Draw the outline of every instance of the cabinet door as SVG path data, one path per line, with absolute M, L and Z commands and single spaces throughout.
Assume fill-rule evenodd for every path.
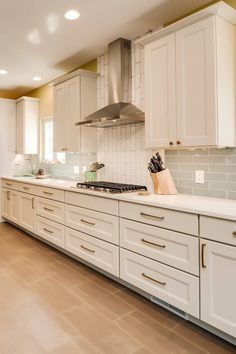
M 172 34 L 145 46 L 145 110 L 146 118 L 145 116 L 146 146 L 147 148 L 168 147 L 175 143 L 176 139 L 176 115 L 175 92 L 175 34 Z
M 24 143 L 23 138 L 24 126 L 24 122 L 23 118 L 24 114 L 24 102 L 22 101 L 18 102 L 17 101 L 16 108 L 16 153 L 19 154 L 24 154 Z
M 19 192 L 12 190 L 10 192 L 10 220 L 16 224 L 19 224 Z
M 10 219 L 10 191 L 5 189 L 2 189 L 1 195 L 2 199 L 1 197 L 2 202 L 1 206 L 2 212 L 2 217 L 7 218 L 5 219 Z
M 216 105 L 216 80 L 215 55 L 216 51 L 215 44 L 215 17 L 211 17 L 184 28 L 176 33 L 176 71 L 177 105 L 177 137 L 178 145 L 183 146 L 192 146 L 213 145 L 217 145 L 216 126 L 217 118 Z
M 20 193 L 19 198 L 19 225 L 25 229 L 31 232 L 34 232 L 35 219 L 35 215 L 34 196 L 29 194 L 24 193 Z
M 235 281 L 236 267 L 236 247 L 230 246 L 215 242 L 201 239 L 202 256 L 205 268 L 201 267 L 201 320 L 227 333 L 232 336 L 236 337 L 236 308 L 235 304 L 236 294 L 236 285 Z
M 65 82 L 66 106 L 66 110 L 67 132 L 67 142 L 66 147 L 68 151 L 75 152 L 79 152 L 81 149 L 81 145 L 80 128 L 75 126 L 75 123 L 80 120 L 80 77 L 75 77 Z
M 54 108 L 53 129 L 53 137 L 54 151 L 59 152 L 66 148 L 67 143 L 67 139 L 66 112 L 66 98 L 65 87 L 64 83 L 54 86 Z

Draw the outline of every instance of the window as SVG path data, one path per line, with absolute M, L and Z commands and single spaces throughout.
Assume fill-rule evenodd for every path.
M 42 161 L 48 162 L 52 162 L 53 160 L 53 121 L 52 117 L 50 117 L 42 119 L 42 147 L 41 151 Z

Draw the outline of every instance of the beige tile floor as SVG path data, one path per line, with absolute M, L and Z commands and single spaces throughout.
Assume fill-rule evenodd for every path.
M 208 353 L 217 354 L 236 353 L 235 349 L 231 345 L 203 330 L 177 317 L 118 284 L 35 239 L 13 227 L 5 223 L 0 225 L 0 354 L 71 354 L 90 353 L 123 354 L 129 353 L 142 354 L 154 353 L 159 354 L 198 354 Z

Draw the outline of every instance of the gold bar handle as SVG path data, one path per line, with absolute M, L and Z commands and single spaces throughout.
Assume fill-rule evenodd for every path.
M 80 247 L 83 249 L 92 253 L 95 253 L 95 250 L 92 250 L 82 245 Z
M 43 209 L 50 212 L 53 212 L 55 210 L 45 207 Z
M 232 232 L 232 234 L 235 238 L 236 236 L 236 231 Z
M 11 200 L 10 197 L 10 191 L 7 191 L 7 200 L 11 201 L 9 200 Z
M 163 245 L 157 244 L 146 240 L 142 238 L 141 241 L 144 243 L 155 246 L 160 248 L 164 248 L 163 249 L 167 246 Z
M 53 234 L 53 231 L 49 230 L 45 228 L 43 228 L 43 230 L 51 234 Z
M 142 273 L 142 276 L 146 278 L 159 284 L 165 286 L 166 284 L 166 282 L 162 282 L 155 279 L 149 276 L 144 273 Z
M 35 209 L 35 205 L 34 204 L 35 198 L 33 196 L 32 201 L 32 209 Z
M 140 211 L 140 215 L 146 217 L 156 219 L 160 221 L 163 221 L 164 219 L 163 215 L 162 217 L 148 214 L 141 212 Z
M 202 243 L 201 248 L 201 258 L 202 268 L 206 268 L 204 254 L 204 250 L 206 246 L 206 244 L 204 243 Z
M 53 195 L 53 193 L 51 192 L 43 191 L 44 194 L 49 195 Z
M 10 183 L 6 183 L 7 186 L 12 186 L 12 184 Z
M 92 225 L 94 226 L 95 224 L 96 223 L 92 222 L 82 219 L 80 219 L 80 221 L 87 224 Z
M 24 186 L 23 189 L 25 190 L 29 190 L 31 188 L 27 187 Z

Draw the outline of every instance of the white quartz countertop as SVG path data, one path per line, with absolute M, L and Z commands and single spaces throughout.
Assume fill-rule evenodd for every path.
M 73 180 L 54 179 L 50 178 L 46 179 L 40 179 L 25 177 L 3 177 L 3 178 L 14 181 L 21 182 L 54 188 L 72 191 L 74 192 L 118 200 L 126 202 L 136 203 L 151 206 L 175 210 L 191 213 L 226 219 L 235 220 L 236 222 L 236 201 L 224 199 L 206 197 L 180 194 L 178 195 L 160 195 L 152 194 L 144 196 L 141 196 L 137 193 L 110 194 L 106 193 L 77 189 L 76 186 L 77 182 Z

